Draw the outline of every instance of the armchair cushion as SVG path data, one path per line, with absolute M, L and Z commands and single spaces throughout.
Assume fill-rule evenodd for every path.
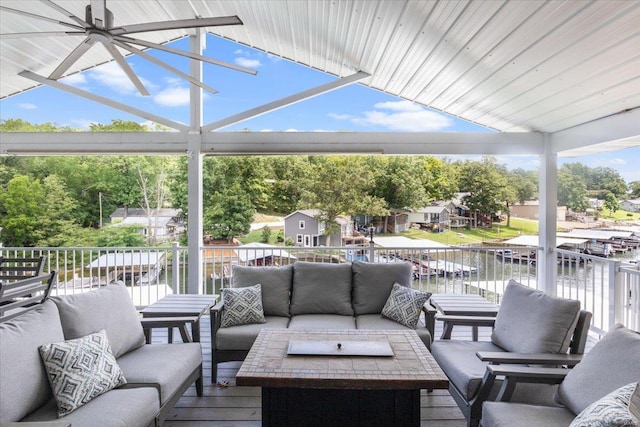
M 58 408 L 58 417 L 67 415 L 94 398 L 126 383 L 125 379 L 110 349 L 105 330 L 81 338 L 42 345 L 39 349 Z
M 356 315 L 371 314 L 379 314 L 384 306 L 393 287 L 394 283 L 398 283 L 403 286 L 410 287 L 412 282 L 412 265 L 408 262 L 386 263 L 388 264 L 376 263 L 370 263 L 359 261 L 352 262 L 353 280 L 353 308 Z
M 595 427 L 626 427 L 639 425 L 640 420 L 635 420 L 630 408 L 631 404 L 632 396 L 636 394 L 640 395 L 640 389 L 637 383 L 631 383 L 616 390 L 590 405 L 577 416 L 569 427 L 580 427 L 584 426 Z
M 352 284 L 351 286 L 352 272 L 350 264 L 327 264 L 299 261 L 294 263 L 293 280 L 290 311 L 292 315 L 309 314 L 333 314 L 353 316 L 353 309 L 351 303 Z
M 224 306 L 220 327 L 222 328 L 240 325 L 256 323 L 265 323 L 265 319 L 262 302 L 261 284 L 256 285 L 240 288 L 228 288 L 222 289 L 222 295 Z
M 415 329 L 421 313 L 422 307 L 431 296 L 431 293 L 427 293 L 415 290 L 409 287 L 403 286 L 395 282 L 382 311 L 382 315 L 387 318 L 395 321 L 411 329 Z
M 495 327 L 491 338 L 493 343 L 507 351 L 523 353 L 563 353 L 567 352 L 580 310 L 580 302 L 552 296 L 510 280 L 505 290 L 495 323 Z
M 556 398 L 559 402 L 576 414 L 578 414 L 591 404 L 613 391 L 627 384 L 631 380 L 640 378 L 640 333 L 628 329 L 619 324 L 614 326 L 584 357 L 582 361 L 574 367 L 561 384 L 558 390 Z
M 564 408 L 505 402 L 494 402 L 488 401 L 483 404 L 481 427 L 486 427 L 548 427 L 552 426 L 563 427 L 569 427 L 575 415 L 568 410 Z
M 265 316 L 290 316 L 289 309 L 290 295 L 293 273 L 293 266 L 289 265 L 278 267 L 252 267 L 232 265 L 232 287 L 237 288 L 251 286 L 255 285 L 259 283 L 262 285 L 262 302 Z
M 117 358 L 124 354 L 145 344 L 145 336 L 137 312 L 124 283 L 110 284 L 92 292 L 86 292 L 81 294 L 58 296 L 51 298 L 57 304 L 60 314 L 60 319 L 66 340 L 79 338 L 104 329 L 107 335 L 113 354 Z

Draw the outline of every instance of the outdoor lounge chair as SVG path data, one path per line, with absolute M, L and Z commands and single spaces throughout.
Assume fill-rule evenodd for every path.
M 0 281 L 0 323 L 9 320 L 45 301 L 49 296 L 52 288 L 56 282 L 57 272 L 53 271 L 49 273 L 5 283 Z
M 0 282 L 5 282 L 21 280 L 41 275 L 44 273 L 45 261 L 45 256 L 35 257 L 4 257 L 0 256 Z
M 530 367 L 521 367 L 512 365 L 500 366 L 488 366 L 486 379 L 490 382 L 499 376 L 504 376 L 499 401 L 484 403 L 481 426 L 486 427 L 540 427 L 598 425 L 640 425 L 640 356 L 640 333 L 628 329 L 618 324 L 604 336 L 602 340 L 595 345 L 573 369 Z M 555 407 L 509 402 L 509 391 L 515 383 L 525 383 L 531 381 L 539 383 L 560 384 L 554 400 L 563 407 Z
M 496 319 L 489 322 L 487 317 L 479 318 L 479 324 L 483 326 L 494 325 L 491 342 L 452 340 L 440 340 L 432 342 L 431 353 L 450 380 L 449 391 L 465 416 L 469 426 L 477 426 L 480 421 L 483 401 L 496 399 L 501 381 L 488 382 L 485 376 L 489 363 L 526 363 L 533 358 L 539 363 L 539 358 L 546 358 L 546 364 L 573 366 L 580 361 L 585 345 L 592 313 L 580 310 L 580 302 L 551 296 L 537 290 L 529 288 L 512 280 L 506 287 Z M 516 395 L 536 396 L 538 402 L 544 403 L 551 401 L 555 387 L 544 385 L 535 386 L 535 390 L 531 390 L 531 385 L 525 385 L 514 391 Z M 473 317 L 460 317 L 460 323 L 468 326 Z M 456 317 L 447 316 L 447 322 L 456 322 Z

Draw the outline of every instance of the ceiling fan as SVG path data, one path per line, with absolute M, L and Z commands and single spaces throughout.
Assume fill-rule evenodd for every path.
M 1 38 L 16 38 L 66 36 L 85 36 L 84 40 L 59 64 L 49 76 L 49 79 L 57 80 L 95 44 L 102 44 L 142 95 L 148 96 L 150 94 L 116 46 L 137 55 L 138 55 L 212 93 L 216 93 L 216 90 L 158 59 L 135 46 L 155 49 L 244 72 L 255 75 L 257 71 L 174 48 L 133 37 L 129 35 L 156 31 L 234 25 L 244 25 L 238 16 L 185 19 L 118 26 L 114 26 L 114 15 L 106 6 L 106 0 L 91 0 L 85 10 L 85 20 L 68 11 L 51 0 L 39 0 L 44 4 L 71 19 L 74 23 L 67 22 L 21 10 L 0 6 L 1 10 L 61 25 L 72 29 L 65 31 L 30 32 L 1 34 Z

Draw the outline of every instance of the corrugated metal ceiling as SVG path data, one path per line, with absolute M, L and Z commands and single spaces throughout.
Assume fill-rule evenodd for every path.
M 109 0 L 106 5 L 114 13 L 116 25 L 201 17 L 237 15 L 245 22 L 243 26 L 208 28 L 211 33 L 340 77 L 362 70 L 371 74 L 362 84 L 501 131 L 538 131 L 552 133 L 640 106 L 640 1 L 544 1 L 536 0 L 510 1 L 294 0 L 158 0 L 133 1 Z M 25 69 L 46 77 L 83 38 L 67 36 L 23 39 L 0 39 L 0 97 L 4 98 L 33 87 L 33 82 L 17 75 Z M 68 30 L 65 26 L 35 19 L 0 9 L 0 33 Z M 74 23 L 39 0 L 0 0 L 0 5 Z M 70 71 L 75 72 L 107 61 L 111 58 L 104 49 L 91 49 Z M 161 44 L 186 35 L 185 31 L 174 30 L 136 35 Z M 88 0 L 52 0 L 57 4 L 83 19 Z

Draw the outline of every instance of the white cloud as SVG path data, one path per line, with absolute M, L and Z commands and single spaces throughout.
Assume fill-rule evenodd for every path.
M 87 130 L 89 129 L 91 124 L 96 123 L 95 121 L 83 119 L 73 119 L 70 121 L 72 125 L 71 127 L 80 129 Z
M 408 101 L 399 101 L 395 102 L 386 102 L 378 103 L 374 105 L 375 110 L 365 111 L 361 117 L 354 117 L 350 119 L 353 123 L 366 126 L 379 126 L 384 127 L 390 130 L 399 131 L 428 132 L 441 131 L 451 127 L 455 124 L 452 119 L 442 114 L 428 110 L 421 106 Z
M 263 129 L 262 129 L 258 132 L 273 132 L 273 129 L 267 128 Z
M 190 92 L 188 88 L 180 87 L 171 87 L 158 92 L 153 98 L 156 103 L 163 106 L 173 107 L 178 106 L 188 105 L 190 97 Z
M 234 62 L 238 65 L 248 68 L 258 68 L 262 66 L 262 64 L 259 59 L 252 59 L 244 57 L 237 57 Z
M 329 113 L 328 116 L 337 120 L 349 120 L 353 118 L 354 116 L 347 114 Z
M 298 129 L 292 128 L 290 128 L 283 131 L 284 132 L 298 132 Z
M 30 110 L 39 108 L 34 104 L 30 103 L 20 103 L 18 108 Z
M 624 159 L 620 158 L 613 158 L 608 161 L 609 164 L 616 166 L 622 165 L 626 165 L 627 163 L 628 162 Z
M 81 73 L 76 73 L 69 76 L 63 78 L 62 81 L 63 83 L 76 87 L 83 86 L 87 84 L 87 79 L 85 74 Z
M 87 72 L 87 75 L 92 79 L 120 94 L 127 95 L 140 93 L 128 77 L 116 62 L 111 62 L 95 68 Z M 147 89 L 151 89 L 153 85 L 148 81 L 138 75 L 138 77 Z

